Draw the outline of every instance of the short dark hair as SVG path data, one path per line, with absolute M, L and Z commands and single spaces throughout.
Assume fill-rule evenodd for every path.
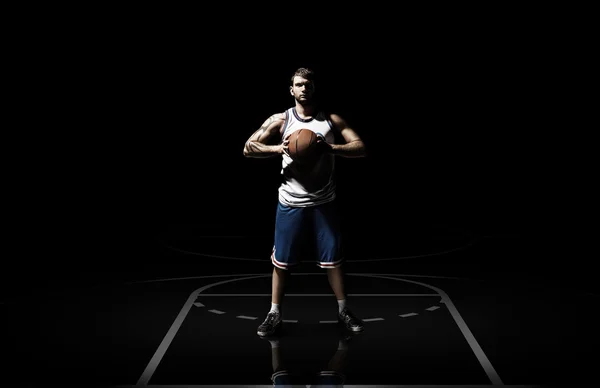
M 293 85 L 294 77 L 299 76 L 308 80 L 312 82 L 314 82 L 315 74 L 313 70 L 308 68 L 302 67 L 300 67 L 295 71 L 290 80 L 290 81 Z

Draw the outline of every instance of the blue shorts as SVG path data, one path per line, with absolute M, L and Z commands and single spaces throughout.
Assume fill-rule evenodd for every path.
M 325 204 L 307 207 L 289 207 L 279 202 L 277 208 L 276 215 L 274 244 L 271 256 L 271 260 L 274 266 L 285 270 L 300 263 L 302 255 L 311 255 L 316 256 L 316 265 L 322 268 L 335 268 L 341 266 L 343 262 L 343 255 L 341 241 L 340 223 L 335 201 L 331 201 Z

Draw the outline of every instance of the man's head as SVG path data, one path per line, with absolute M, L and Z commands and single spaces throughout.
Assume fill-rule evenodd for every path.
M 301 104 L 310 103 L 313 101 L 313 97 L 315 89 L 314 78 L 314 71 L 310 69 L 306 68 L 298 68 L 295 72 L 291 78 L 290 94 L 294 97 L 297 102 Z

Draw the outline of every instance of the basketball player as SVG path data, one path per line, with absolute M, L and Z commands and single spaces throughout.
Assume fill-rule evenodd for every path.
M 327 271 L 328 280 L 338 302 L 338 321 L 352 332 L 363 332 L 363 322 L 350 311 L 346 303 L 342 266 L 344 259 L 342 247 L 339 220 L 336 205 L 336 189 L 334 175 L 335 156 L 348 157 L 365 157 L 366 153 L 364 142 L 340 115 L 326 113 L 320 110 L 315 99 L 314 71 L 300 67 L 292 76 L 289 91 L 295 100 L 295 105 L 284 112 L 272 115 L 263 124 L 245 143 L 243 155 L 250 158 L 282 157 L 282 183 L 278 190 L 278 206 L 276 212 L 274 244 L 271 256 L 273 267 L 271 308 L 264 321 L 258 328 L 257 334 L 262 337 L 273 335 L 282 325 L 282 302 L 286 273 L 299 262 L 299 249 L 303 244 L 307 233 L 313 238 L 317 251 L 317 265 Z M 309 168 L 298 164 L 289 155 L 287 137 L 293 132 L 303 128 L 313 131 L 318 135 L 317 144 L 321 151 L 318 160 Z

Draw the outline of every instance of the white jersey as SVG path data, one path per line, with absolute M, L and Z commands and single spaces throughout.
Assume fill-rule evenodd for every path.
M 283 181 L 279 188 L 279 201 L 285 205 L 295 207 L 304 207 L 318 205 L 335 200 L 334 163 L 336 158 L 331 154 L 323 154 L 310 171 L 302 171 L 290 157 L 283 153 L 282 168 L 281 173 Z M 297 113 L 294 106 L 285 112 L 285 120 L 282 130 L 283 139 L 293 132 L 302 129 L 308 129 L 323 136 L 328 143 L 334 143 L 335 139 L 333 131 L 333 126 L 328 117 L 322 112 L 309 119 L 303 119 Z

